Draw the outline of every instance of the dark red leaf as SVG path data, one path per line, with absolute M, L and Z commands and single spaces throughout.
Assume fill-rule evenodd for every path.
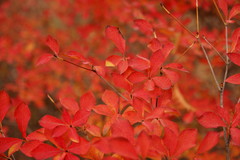
M 138 158 L 136 151 L 134 147 L 127 139 L 120 137 L 116 138 L 114 138 L 110 139 L 110 140 L 109 144 L 112 151 L 113 152 L 127 158 L 135 159 L 139 159 Z
M 49 35 L 48 36 L 46 39 L 46 44 L 55 54 L 56 55 L 60 54 L 59 53 L 59 45 L 56 39 L 55 39 Z
M 210 131 L 212 132 L 208 132 L 206 136 L 204 138 L 200 144 L 200 145 L 198 149 L 197 153 L 202 153 L 206 152 L 212 148 L 218 143 L 219 138 L 219 134 L 220 133 L 216 132 Z
M 226 19 L 228 16 L 228 6 L 226 0 L 218 0 L 218 3 L 219 7 L 223 12 L 225 16 Z
M 27 105 L 23 103 L 22 103 L 19 105 L 18 106 L 15 111 L 14 116 L 18 125 L 18 127 L 20 131 L 21 132 L 23 137 L 26 138 L 26 132 L 29 120 L 30 120 L 31 114 L 31 113 Z
M 231 76 L 226 79 L 226 82 L 234 84 L 240 84 L 240 73 L 238 74 L 236 74 Z
M 122 35 L 118 27 L 111 26 L 107 26 L 105 30 L 105 34 L 108 39 L 112 40 L 121 53 L 124 54 L 125 52 L 125 40 Z
M 10 106 L 10 98 L 8 94 L 4 91 L 0 91 L 0 123 L 1 123 L 5 116 Z
M 221 117 L 216 114 L 212 112 L 205 112 L 205 113 L 201 115 L 198 119 L 198 122 L 203 126 L 206 128 L 210 128 L 225 127 L 226 125 L 222 119 L 221 118 Z

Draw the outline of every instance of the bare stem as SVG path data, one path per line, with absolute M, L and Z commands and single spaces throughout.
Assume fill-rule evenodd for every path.
M 171 16 L 177 23 L 191 35 L 196 38 L 196 35 L 187 28 L 186 28 L 184 24 L 183 24 L 173 15 L 166 9 L 168 8 L 164 8 L 166 7 L 162 4 L 164 3 L 160 3 L 161 6 L 167 14 Z
M 196 21 L 197 35 L 197 39 L 199 36 L 199 29 L 200 31 L 199 26 L 199 12 L 198 8 L 199 10 L 198 4 L 198 0 L 196 0 Z
M 217 10 L 218 13 L 224 25 L 226 25 L 226 23 L 221 12 L 220 11 L 218 6 L 217 5 L 215 0 L 213 0 L 214 5 Z
M 191 49 L 196 42 L 195 40 L 192 44 L 189 44 L 191 45 L 187 47 L 187 48 L 180 56 L 176 61 L 177 62 Z
M 211 63 L 208 56 L 206 51 L 199 38 L 198 41 L 204 54 L 209 66 L 213 77 L 219 91 L 221 91 L 221 89 L 216 77 L 216 75 L 214 71 Z
M 220 57 L 225 63 L 227 63 L 225 59 L 224 58 L 214 46 L 207 40 L 205 36 L 202 36 L 202 37 L 214 50 Z
M 227 55 L 229 50 L 228 45 L 228 26 L 229 25 L 225 24 L 225 38 L 226 44 L 225 42 L 226 52 L 226 64 L 224 76 L 221 90 L 220 95 L 220 107 L 223 108 L 224 108 L 224 92 L 226 84 L 226 82 L 225 82 L 227 78 L 228 74 L 229 66 L 229 59 Z M 226 160 L 230 160 L 230 145 L 229 147 L 230 139 L 229 134 L 226 127 L 223 128 L 224 134 L 225 145 L 226 153 Z

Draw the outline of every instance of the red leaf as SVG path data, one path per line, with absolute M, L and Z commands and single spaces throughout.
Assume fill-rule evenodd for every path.
M 86 111 L 91 111 L 92 107 L 96 104 L 96 100 L 94 94 L 92 92 L 89 92 L 85 93 L 85 94 L 81 96 L 80 101 L 80 105 L 81 109 L 88 110 Z
M 229 17 L 229 19 L 231 19 L 235 16 L 240 13 L 240 4 L 235 4 L 237 5 L 234 5 L 230 12 Z
M 231 135 L 232 142 L 231 140 L 231 142 L 235 145 L 240 146 L 240 129 L 236 128 L 232 128 L 230 129 Z
M 153 91 L 155 89 L 155 85 L 152 79 L 148 80 L 144 83 L 144 89 L 146 89 L 148 91 Z
M 205 113 L 201 115 L 198 119 L 198 122 L 203 126 L 206 128 L 216 128 L 222 126 L 220 127 L 225 127 L 226 125 L 222 119 L 216 114 L 212 112 L 205 112 Z
M 90 63 L 89 62 L 81 53 L 74 51 L 70 51 L 66 53 L 68 54 L 67 55 L 72 58 L 79 60 L 83 63 L 86 64 Z
M 105 104 L 116 108 L 117 109 L 119 99 L 118 95 L 114 92 L 110 90 L 105 90 L 105 91 L 102 96 L 102 99 Z
M 172 130 L 168 128 L 164 128 L 164 135 L 163 140 L 164 144 L 169 151 L 171 155 L 172 155 L 175 149 L 176 148 L 178 135 L 175 134 Z
M 79 110 L 78 113 L 77 111 L 73 118 L 73 120 L 72 125 L 76 127 L 77 126 L 81 126 L 85 124 L 86 123 L 91 112 L 86 110 L 81 110 L 83 109 Z
M 37 159 L 45 159 L 55 156 L 60 153 L 62 152 L 62 151 L 54 147 L 47 144 L 43 144 L 45 143 L 41 144 L 32 151 L 32 156 Z
M 171 88 L 172 84 L 170 80 L 166 76 L 163 76 L 159 77 L 154 77 L 153 80 L 157 86 L 164 90 L 167 90 Z
M 86 129 L 88 133 L 89 133 L 95 137 L 101 137 L 101 130 L 98 126 L 92 125 L 87 125 Z
M 21 149 L 21 153 L 22 152 L 29 157 L 32 157 L 32 153 L 31 155 L 32 150 L 33 150 L 38 146 L 43 143 L 40 141 L 35 140 L 33 141 L 28 141 L 26 142 L 22 145 L 20 151 Z
M 226 82 L 234 84 L 240 84 L 240 73 L 238 74 L 236 74 L 231 76 L 226 79 Z
M 129 91 L 131 88 L 131 83 L 123 76 L 119 74 L 115 73 L 113 73 L 112 76 L 113 81 L 116 86 L 126 90 Z
M 43 141 L 47 140 L 44 134 L 44 128 L 43 128 L 36 130 L 28 135 L 26 138 L 28 141 L 34 140 Z
M 60 100 L 59 98 L 60 102 L 63 106 L 64 107 L 68 110 L 70 110 L 74 115 L 79 109 L 78 103 L 73 99 L 71 98 L 60 98 Z
M 121 60 L 117 66 L 120 73 L 121 74 L 123 74 L 128 68 L 128 61 L 124 60 Z
M 219 138 L 219 133 L 217 132 L 215 132 L 211 131 L 213 132 L 208 132 L 207 134 L 202 141 L 198 149 L 197 153 L 200 153 L 198 154 L 206 152 L 215 146 L 218 142 Z
M 79 136 L 75 128 L 70 128 L 68 131 L 68 135 L 70 140 L 73 142 L 78 143 L 79 141 Z
M 86 151 L 88 151 L 90 147 L 90 143 L 86 140 L 80 137 L 79 138 L 79 143 L 72 143 L 68 148 L 69 152 L 71 152 L 77 154 L 84 154 L 88 152 Z
M 138 56 L 135 57 L 129 60 L 129 66 L 136 70 L 142 71 L 147 69 L 150 68 L 150 61 L 147 59 L 143 57 L 138 55 Z
M 51 54 L 45 53 L 47 54 L 44 54 L 40 57 L 39 58 L 36 63 L 36 66 L 46 63 L 51 60 L 54 56 Z
M 160 42 L 157 38 L 153 38 L 155 39 L 152 39 L 149 43 L 147 47 L 151 49 L 152 52 L 156 52 L 158 50 L 162 48 L 162 46 Z
M 0 91 L 0 123 L 1 123 L 5 116 L 10 106 L 10 98 L 8 94 L 4 91 Z
M 239 45 L 240 41 L 240 27 L 236 29 L 235 29 L 232 34 L 231 41 L 232 39 L 231 52 L 236 51 L 238 52 L 240 49 L 240 43 Z
M 138 71 L 134 72 L 128 77 L 128 80 L 132 83 L 136 83 L 141 82 L 147 79 L 148 77 L 144 74 L 140 72 L 136 72 Z
M 45 115 L 47 116 L 42 117 L 40 121 L 39 120 L 39 124 L 43 127 L 47 129 L 53 129 L 58 126 L 60 125 L 64 125 L 64 123 L 62 122 L 63 121 L 57 118 L 49 115 Z
M 142 131 L 138 137 L 137 140 L 137 146 L 136 148 L 138 152 L 138 154 L 142 156 L 143 159 L 144 157 L 144 160 L 147 156 L 150 146 L 150 138 L 145 131 Z
M 126 139 L 121 137 L 117 137 L 119 138 L 114 138 L 110 139 L 110 140 L 109 144 L 112 151 L 113 152 L 127 158 L 136 159 L 138 159 L 138 157 L 135 149 L 131 143 Z
M 182 131 L 178 138 L 178 141 L 174 155 L 178 156 L 179 155 L 183 152 L 195 146 L 196 145 L 197 131 L 196 129 L 187 129 L 183 131 Z
M 112 124 L 111 129 L 112 133 L 112 137 L 123 137 L 127 139 L 129 139 L 127 140 L 133 144 L 134 144 L 134 133 L 133 128 L 130 124 L 129 121 L 128 121 L 124 119 L 120 118 L 118 119 Z
M 186 70 L 181 64 L 177 63 L 171 63 L 166 65 L 165 64 L 164 68 L 176 69 L 177 70 L 185 72 L 190 72 Z
M 3 153 L 7 150 L 12 146 L 15 144 L 22 142 L 22 140 L 17 138 L 2 137 L 0 137 L 0 153 Z
M 145 20 L 141 19 L 137 19 L 135 20 L 134 21 L 135 24 L 143 33 L 148 34 L 152 34 L 153 33 L 153 29 L 151 24 Z
M 55 39 L 49 35 L 48 36 L 46 39 L 46 44 L 55 54 L 56 55 L 60 54 L 59 53 L 59 45 L 56 39 Z
M 113 67 L 118 65 L 123 58 L 120 56 L 116 55 L 112 55 L 108 57 L 105 62 L 105 66 L 109 67 Z
M 225 16 L 226 19 L 228 16 L 228 6 L 226 0 L 218 0 L 218 3 L 219 7 L 223 12 Z
M 122 35 L 118 27 L 111 26 L 107 26 L 105 30 L 105 33 L 106 37 L 113 41 L 116 46 L 123 55 L 125 52 L 125 40 Z
M 240 53 L 228 53 L 228 56 L 232 62 L 239 66 L 240 66 Z
M 155 74 L 160 68 L 161 67 L 165 60 L 163 53 L 162 54 L 161 50 L 156 50 L 158 51 L 154 52 L 150 58 L 151 68 L 151 75 Z
M 22 103 L 19 105 L 18 106 L 15 111 L 14 116 L 18 125 L 18 127 L 20 131 L 21 132 L 23 137 L 26 138 L 26 132 L 29 120 L 30 120 L 31 114 L 31 113 L 27 105 L 23 103 Z
M 168 79 L 169 78 L 172 84 L 173 85 L 179 81 L 180 77 L 179 73 L 177 73 L 177 72 L 165 69 L 163 69 L 163 71 L 166 75 Z

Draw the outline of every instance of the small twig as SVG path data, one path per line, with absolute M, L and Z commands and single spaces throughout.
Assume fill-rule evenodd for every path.
M 199 29 L 200 31 L 199 26 L 199 12 L 198 8 L 199 10 L 198 4 L 198 0 L 196 0 L 196 21 L 197 35 L 196 35 L 198 39 L 199 35 Z
M 220 11 L 217 5 L 215 0 L 213 0 L 214 5 L 217 10 L 218 13 L 224 25 L 226 25 L 226 23 L 223 17 L 223 16 Z
M 188 47 L 180 56 L 176 61 L 177 62 L 191 49 L 196 42 L 195 40 L 189 47 L 188 45 Z
M 208 56 L 206 51 L 199 38 L 198 41 L 204 54 L 207 61 L 210 69 L 215 82 L 219 91 L 221 91 L 221 88 L 217 80 L 216 75 L 214 71 L 211 63 Z
M 214 46 L 207 40 L 205 36 L 202 36 L 202 37 L 214 50 L 220 57 L 225 63 L 227 63 L 225 59 L 224 58 Z
M 62 110 L 58 107 L 56 103 L 53 99 L 48 93 L 47 96 L 50 100 L 55 106 L 59 111 L 61 114 L 62 112 Z
M 183 28 L 191 35 L 196 38 L 196 35 L 187 28 L 186 28 L 184 24 L 183 24 L 173 15 L 167 10 L 163 4 L 164 3 L 160 3 L 161 6 L 167 14 L 171 16 L 179 25 Z

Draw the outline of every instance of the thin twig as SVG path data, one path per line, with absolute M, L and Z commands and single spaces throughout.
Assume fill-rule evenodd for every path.
M 180 59 L 191 49 L 196 42 L 195 40 L 189 47 L 188 45 L 188 47 L 180 56 L 175 62 L 179 62 Z
M 202 37 L 214 50 L 220 57 L 225 63 L 227 63 L 225 59 L 224 58 L 214 46 L 207 40 L 205 36 L 202 36 Z
M 196 21 L 197 35 L 196 35 L 198 39 L 199 35 L 199 29 L 200 31 L 199 26 L 199 12 L 198 8 L 199 10 L 198 4 L 198 0 L 196 0 Z
M 196 38 L 196 35 L 187 28 L 186 28 L 184 24 L 183 24 L 173 15 L 166 9 L 163 3 L 160 3 L 161 6 L 167 14 L 171 16 L 176 22 L 190 34 L 194 37 Z
M 214 71 L 211 63 L 208 56 L 206 51 L 199 38 L 198 41 L 204 54 L 209 66 L 213 77 L 219 91 L 221 91 L 221 88 L 217 80 L 216 75 Z
M 220 11 L 218 6 L 217 5 L 215 0 L 213 0 L 214 5 L 217 10 L 218 13 L 224 25 L 226 25 L 226 23 L 223 17 L 223 16 Z

